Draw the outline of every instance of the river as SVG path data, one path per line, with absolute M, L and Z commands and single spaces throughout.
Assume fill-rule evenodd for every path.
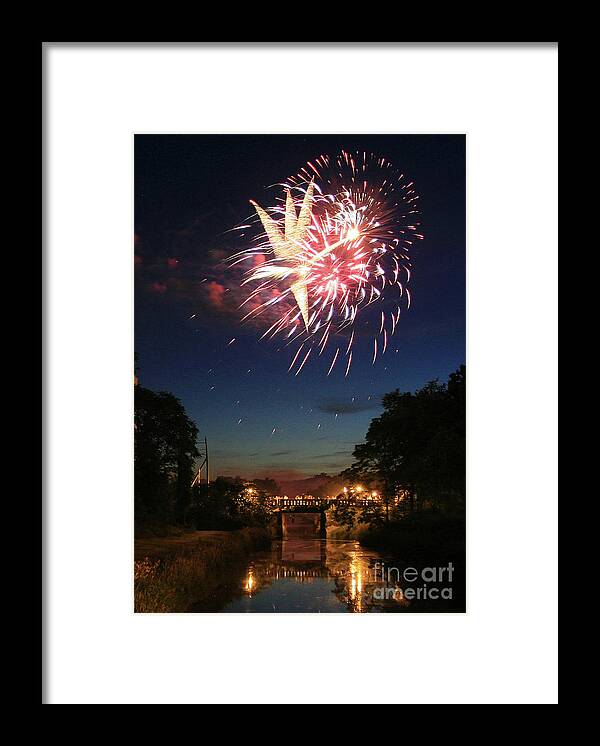
M 273 542 L 269 550 L 253 553 L 244 567 L 232 569 L 230 577 L 222 579 L 222 597 L 214 611 L 237 613 L 293 613 L 304 612 L 323 613 L 340 612 L 344 613 L 430 611 L 458 611 L 456 598 L 439 598 L 442 587 L 452 587 L 447 575 L 439 581 L 410 575 L 408 582 L 404 575 L 406 565 L 372 550 L 361 547 L 357 541 L 324 539 L 288 539 Z M 189 612 L 210 610 L 193 604 Z

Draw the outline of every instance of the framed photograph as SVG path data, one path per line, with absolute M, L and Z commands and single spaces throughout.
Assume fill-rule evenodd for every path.
M 465 336 L 465 137 L 461 135 L 143 135 L 135 138 L 135 612 L 465 612 L 466 399 Z
M 42 42 L 44 474 L 43 513 L 43 704 L 557 704 L 557 342 L 558 44 L 554 42 L 456 43 Z

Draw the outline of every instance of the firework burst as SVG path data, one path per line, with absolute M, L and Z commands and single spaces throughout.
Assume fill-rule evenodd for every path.
M 411 274 L 410 251 L 415 241 L 424 238 L 420 232 L 418 198 L 412 184 L 385 159 L 365 152 L 351 154 L 343 151 L 336 157 L 320 156 L 277 187 L 281 191 L 273 206 L 265 208 L 252 201 L 260 231 L 252 245 L 231 258 L 230 263 L 244 267 L 243 287 L 250 291 L 241 306 L 244 310 L 243 320 L 264 316 L 268 320 L 262 338 L 280 338 L 291 351 L 290 371 L 298 375 L 313 355 L 331 355 L 327 376 L 342 362 L 346 377 L 352 365 L 354 341 L 363 323 L 371 328 L 373 363 L 386 352 L 390 338 L 396 330 L 402 309 L 410 307 L 410 293 L 407 286 Z M 379 306 L 375 325 L 372 312 L 375 305 Z

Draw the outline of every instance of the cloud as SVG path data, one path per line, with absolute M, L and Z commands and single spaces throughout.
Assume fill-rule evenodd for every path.
M 349 466 L 349 461 L 334 461 L 332 462 L 323 462 L 318 465 L 318 468 L 328 470 L 326 471 L 340 472 L 345 469 Z
M 226 290 L 225 286 L 216 281 L 211 281 L 206 284 L 206 289 L 209 303 L 216 309 L 220 310 L 223 308 L 224 300 L 224 295 Z
M 265 478 L 269 477 L 277 481 L 284 481 L 304 480 L 311 474 L 294 469 L 282 469 L 263 467 L 253 471 L 253 478 Z
M 167 289 L 167 284 L 157 281 L 150 284 L 149 288 L 150 292 L 157 294 L 162 294 L 166 293 Z
M 319 410 L 328 414 L 353 414 L 378 408 L 381 405 L 378 399 L 373 398 L 370 400 L 366 400 L 362 402 L 356 401 L 350 401 L 338 399 L 328 399 L 323 401 L 317 405 Z
M 239 278 L 233 276 L 222 260 L 232 252 L 217 245 L 212 237 L 210 245 L 202 228 L 202 220 L 198 219 L 186 227 L 146 237 L 135 234 L 136 293 L 145 290 L 156 293 L 155 285 L 164 286 L 166 292 L 170 302 L 184 303 L 198 313 L 204 312 L 219 316 L 230 312 L 229 305 L 236 309 L 239 304 L 236 299 L 230 304 L 227 297 L 229 281 L 234 280 L 233 285 L 239 284 Z
M 330 453 L 315 455 L 306 457 L 312 459 L 317 459 L 330 458 L 342 455 L 351 455 L 353 451 L 349 450 L 341 450 L 343 451 L 338 451 Z
M 248 303 L 249 288 L 240 286 L 250 265 L 244 262 L 233 266 L 226 260 L 240 249 L 237 237 L 229 233 L 207 236 L 204 224 L 205 215 L 201 215 L 186 226 L 149 236 L 135 235 L 135 280 L 136 296 L 142 297 L 142 292 L 151 296 L 164 295 L 161 300 L 182 305 L 185 313 L 194 314 L 194 325 L 199 326 L 225 323 L 250 313 L 245 323 L 254 327 L 267 328 L 284 314 L 296 308 L 292 297 L 266 287 Z M 262 263 L 267 257 L 261 253 L 253 257 L 254 264 Z M 277 295 L 281 299 L 274 305 L 262 306 Z
M 288 455 L 294 452 L 290 450 L 285 450 L 283 451 L 273 452 L 269 454 L 269 455 L 273 457 L 278 456 Z

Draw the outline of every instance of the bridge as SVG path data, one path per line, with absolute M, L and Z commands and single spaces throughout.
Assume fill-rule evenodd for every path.
M 381 502 L 373 498 L 366 498 L 362 499 L 343 495 L 336 498 L 315 498 L 308 496 L 299 496 L 295 498 L 281 497 L 271 498 L 271 504 L 277 517 L 277 535 L 284 539 L 301 538 L 326 538 L 327 512 L 330 508 L 339 506 L 358 507 L 374 507 Z
M 381 498 L 366 498 L 362 499 L 353 497 L 317 498 L 304 497 L 298 496 L 293 498 L 285 497 L 274 497 L 270 498 L 270 505 L 277 510 L 282 510 L 299 507 L 310 507 L 319 510 L 327 510 L 332 507 L 337 506 L 360 507 L 373 507 L 381 503 Z

